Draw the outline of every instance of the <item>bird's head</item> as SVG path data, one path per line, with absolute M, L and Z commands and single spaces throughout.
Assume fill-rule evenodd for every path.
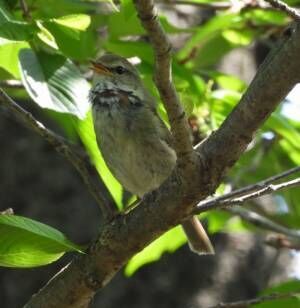
M 108 53 L 102 56 L 95 61 L 91 61 L 92 67 L 93 72 L 94 70 L 94 78 L 93 80 L 94 86 L 105 83 L 106 85 L 126 90 L 134 90 L 141 85 L 141 80 L 137 70 L 129 61 L 122 57 L 117 55 Z

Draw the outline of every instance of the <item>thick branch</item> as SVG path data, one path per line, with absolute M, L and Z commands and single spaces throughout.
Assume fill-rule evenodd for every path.
M 105 219 L 110 220 L 114 214 L 115 205 L 111 203 L 110 195 L 105 185 L 99 177 L 93 166 L 85 159 L 80 156 L 70 145 L 66 143 L 64 139 L 47 128 L 32 116 L 32 114 L 25 110 L 14 101 L 0 88 L 0 102 L 8 108 L 17 118 L 21 120 L 23 124 L 33 130 L 46 140 L 60 153 L 75 167 L 82 177 L 84 182 L 100 207 L 103 215 Z
M 197 147 L 197 149 L 205 159 L 209 169 L 210 174 L 209 179 L 213 182 L 218 183 L 220 179 L 224 174 L 237 160 L 244 151 L 253 138 L 253 135 L 277 106 L 285 97 L 300 79 L 300 23 L 294 23 L 284 35 L 281 42 L 278 47 L 271 51 L 267 58 L 260 67 L 254 79 L 239 103 L 223 123 L 219 129 L 206 140 Z
M 300 24 L 291 31 L 284 41 L 268 58 L 239 104 L 228 117 L 219 130 L 210 137 L 197 148 L 204 159 L 206 168 L 198 168 L 202 178 L 196 178 L 194 182 L 190 182 L 191 187 L 183 186 L 176 172 L 156 191 L 149 194 L 142 200 L 141 204 L 125 215 L 119 216 L 103 227 L 98 238 L 90 247 L 87 254 L 80 256 L 59 273 L 28 303 L 27 307 L 86 307 L 96 291 L 107 284 L 115 274 L 130 258 L 163 233 L 179 223 L 189 215 L 195 203 L 205 198 L 212 193 L 219 183 L 226 170 L 236 162 L 251 140 L 253 135 L 279 103 L 300 79 Z M 154 16 L 148 1 L 140 1 L 152 12 L 143 18 Z M 168 94 L 169 83 L 160 85 Z
M 187 121 L 185 114 L 180 102 L 179 97 L 172 82 L 171 67 L 171 53 L 172 47 L 159 21 L 154 9 L 154 4 L 153 0 L 133 0 L 140 19 L 143 26 L 147 31 L 153 46 L 155 57 L 155 74 L 154 78 L 162 100 L 167 111 L 168 116 L 170 120 L 171 130 L 174 137 L 174 147 L 177 154 L 179 164 L 184 163 L 188 164 L 191 163 L 193 169 L 196 158 L 194 153 Z

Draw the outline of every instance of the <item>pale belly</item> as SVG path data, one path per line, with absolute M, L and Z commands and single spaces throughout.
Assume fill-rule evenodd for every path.
M 160 139 L 158 134 L 156 135 L 152 133 L 148 136 L 137 130 L 131 133 L 123 121 L 113 121 L 102 114 L 96 114 L 100 117 L 95 122 L 95 129 L 97 133 L 97 141 L 103 156 L 110 170 L 126 190 L 141 197 L 146 193 L 155 189 L 161 185 L 170 175 L 176 163 L 176 155 L 173 149 Z

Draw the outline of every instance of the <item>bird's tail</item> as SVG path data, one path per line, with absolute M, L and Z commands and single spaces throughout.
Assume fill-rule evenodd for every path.
M 184 231 L 188 239 L 190 248 L 192 251 L 200 255 L 211 254 L 215 254 L 215 252 L 211 242 L 206 232 L 198 218 L 194 215 L 193 217 L 183 222 L 182 225 Z

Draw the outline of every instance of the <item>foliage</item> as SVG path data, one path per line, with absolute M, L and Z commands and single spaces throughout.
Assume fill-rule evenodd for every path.
M 57 260 L 66 252 L 71 251 L 76 251 L 81 252 L 81 249 L 76 245 L 72 243 L 59 231 L 46 225 L 27 218 L 14 215 L 0 215 L 0 230 L 1 234 L 0 241 L 0 266 L 13 267 L 22 267 L 22 268 L 39 266 L 47 264 Z
M 138 57 L 141 61 L 138 67 L 145 82 L 153 94 L 159 99 L 152 81 L 153 51 L 150 45 L 144 38 L 145 33 L 139 22 L 131 0 L 122 0 L 117 8 L 112 2 L 72 0 L 48 1 L 46 6 L 42 0 L 27 0 L 30 16 L 25 17 L 17 1 L 0 0 L 0 81 L 11 79 L 21 80 L 25 88 L 22 94 L 24 98 L 30 97 L 32 102 L 58 115 L 60 125 L 72 131 L 82 143 L 101 176 L 114 198 L 119 208 L 123 208 L 121 187 L 106 166 L 97 147 L 87 99 L 90 85 L 84 77 L 89 75 L 89 60 L 104 51 L 114 52 L 126 57 Z M 286 26 L 289 20 L 283 13 L 275 11 L 265 11 L 261 9 L 247 9 L 241 12 L 220 11 L 200 25 L 183 29 L 171 24 L 163 13 L 158 17 L 171 38 L 183 33 L 189 37 L 186 43 L 174 53 L 173 72 L 173 79 L 188 115 L 196 115 L 199 119 L 199 129 L 202 135 L 207 135 L 217 128 L 237 103 L 245 90 L 247 84 L 236 76 L 230 76 L 217 70 L 216 66 L 228 52 L 236 48 L 248 46 L 258 40 L 268 40 L 266 33 L 278 33 Z M 269 119 L 261 129 L 244 155 L 230 173 L 223 185 L 237 187 L 256 182 L 300 163 L 300 120 L 288 118 L 279 108 Z M 34 259 L 21 259 L 6 257 L 0 261 L 3 266 L 35 266 L 53 261 L 66 251 L 79 249 L 63 238 L 57 231 L 35 232 L 31 226 L 41 226 L 24 218 L 1 217 L 1 240 L 11 241 L 0 245 L 3 254 L 3 249 L 21 249 L 28 253 L 42 257 L 51 245 L 51 256 L 47 255 L 40 264 Z M 129 275 L 146 263 L 157 260 L 166 251 L 174 251 L 185 242 L 177 227 L 153 243 L 129 262 L 125 272 Z M 274 208 L 267 214 L 273 219 L 291 228 L 300 228 L 299 190 L 294 189 L 280 193 L 281 199 L 274 197 Z M 232 219 L 231 215 L 217 211 L 205 214 L 211 231 L 216 232 L 222 230 L 232 233 L 242 229 L 252 232 L 248 227 Z M 38 238 L 39 251 L 37 245 L 22 247 L 15 241 L 22 231 L 22 238 Z M 158 111 L 166 121 L 166 114 L 161 104 Z M 15 220 L 15 226 L 3 221 L 6 219 Z M 282 211 L 282 201 L 286 204 L 287 209 Z
M 276 285 L 272 287 L 265 290 L 262 294 L 263 295 L 271 295 L 275 293 L 278 294 L 294 293 L 298 293 L 300 289 L 300 281 L 298 280 L 291 280 L 286 282 L 279 285 Z M 299 307 L 300 303 L 300 300 L 299 295 L 295 295 L 294 297 L 279 299 L 275 301 L 266 302 L 255 305 L 254 307 L 259 308 L 270 308 L 291 307 Z

